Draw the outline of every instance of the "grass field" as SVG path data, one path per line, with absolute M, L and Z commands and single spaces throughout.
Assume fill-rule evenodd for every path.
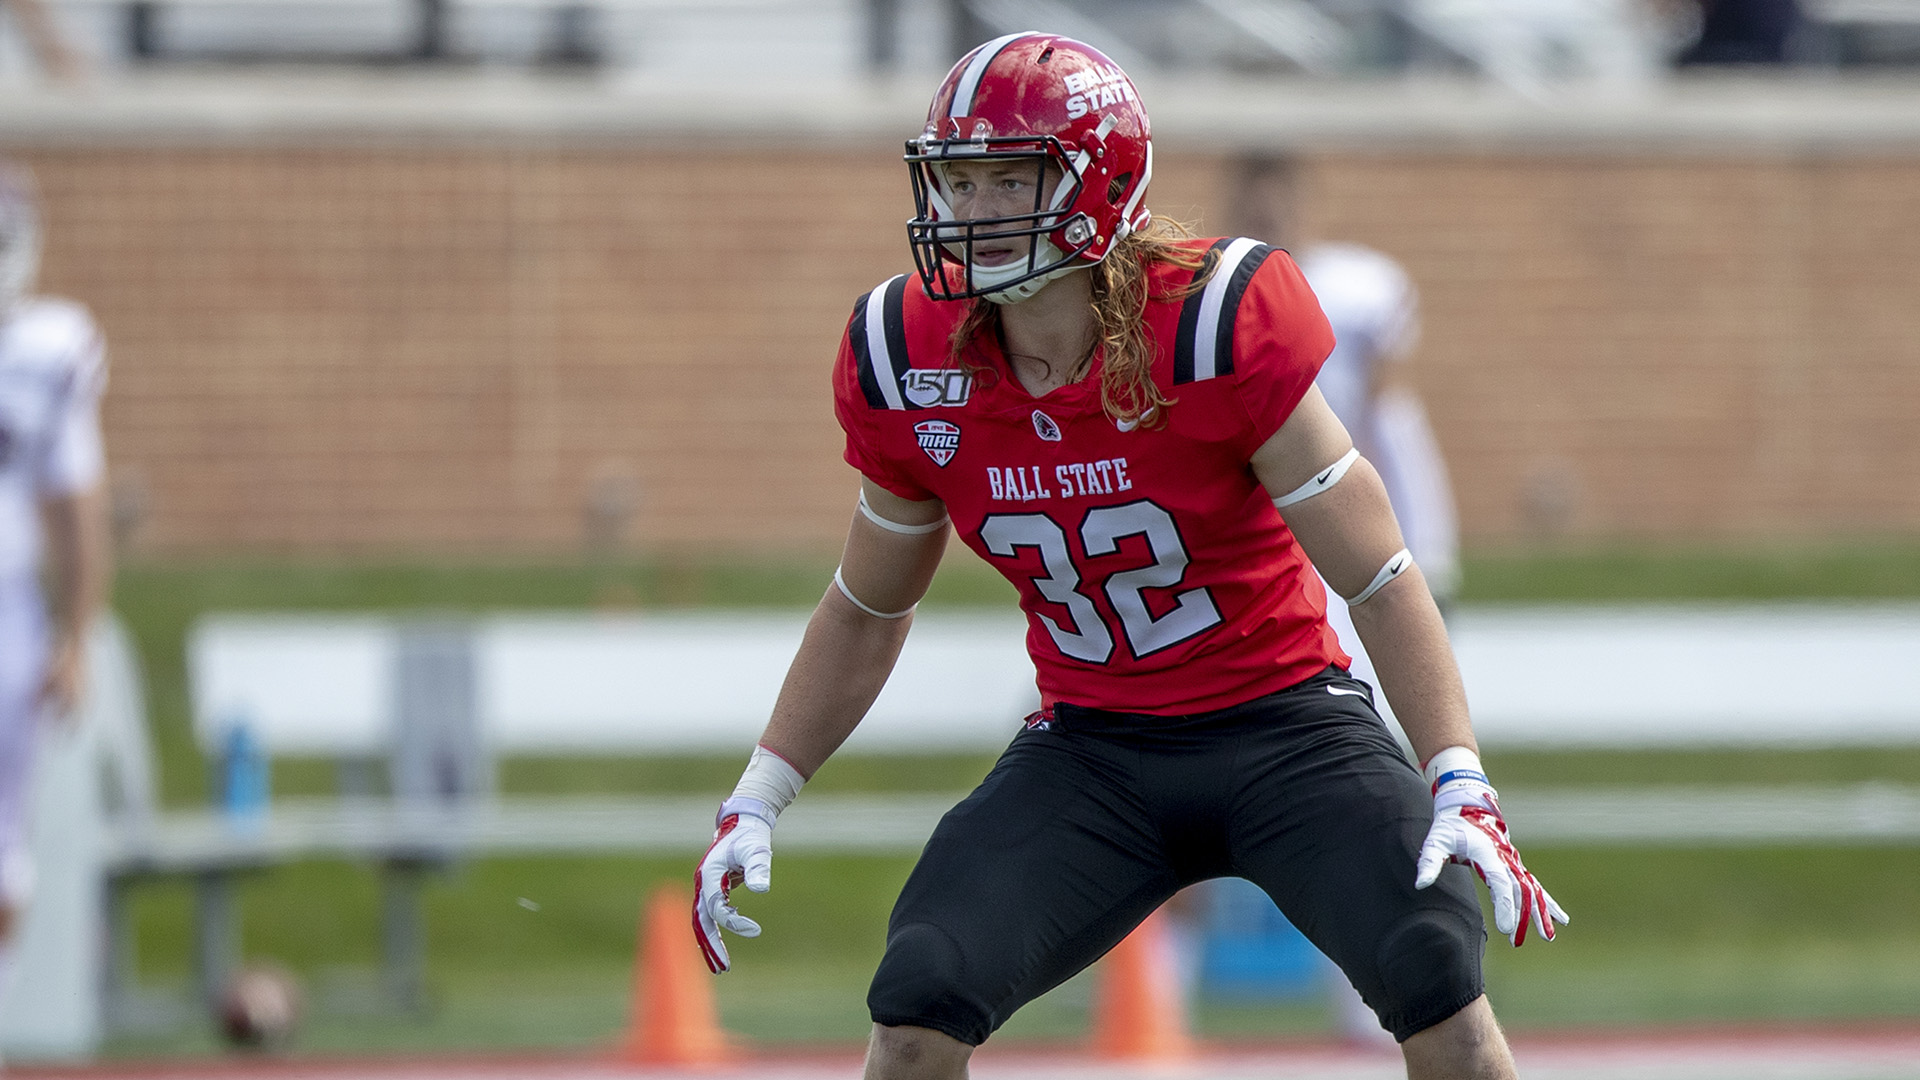
M 1505 1020 L 1514 1027 L 1920 1017 L 1920 856 L 1900 848 L 1632 851 L 1524 847 L 1531 864 L 1577 921 L 1558 942 L 1514 951 L 1498 940 L 1489 948 L 1488 977 Z M 369 867 L 317 862 L 262 873 L 245 886 L 246 954 L 284 964 L 300 975 L 314 1007 L 300 1049 L 353 1050 L 579 1046 L 612 1039 L 624 1021 L 638 902 L 653 886 L 686 882 L 696 837 L 686 860 L 498 858 L 449 869 L 428 886 L 430 1010 L 395 1016 L 374 994 L 369 975 L 378 944 L 378 881 Z M 604 606 L 807 605 L 816 600 L 832 564 L 730 565 L 682 562 L 620 566 L 129 565 L 121 574 L 115 601 L 143 656 L 166 801 L 181 806 L 206 799 L 206 772 L 189 733 L 181 643 L 195 617 L 212 610 L 478 610 Z M 769 1040 L 853 1041 L 865 1030 L 864 990 L 906 859 L 807 856 L 778 859 L 775 896 L 748 900 L 768 934 L 735 950 L 740 968 L 718 983 L 724 1020 L 737 1033 Z M 1600 550 L 1484 556 L 1468 561 L 1466 602 L 1785 598 L 1920 598 L 1920 545 L 1889 543 L 1843 549 L 1727 551 Z M 1881 780 L 1920 784 L 1920 748 L 1837 751 L 1490 753 L 1496 781 L 1511 786 Z M 741 761 L 728 759 L 516 759 L 503 763 L 503 787 L 529 792 L 725 792 Z M 814 782 L 818 790 L 965 790 L 991 762 L 971 757 L 833 760 Z M 141 977 L 153 986 L 185 983 L 190 896 L 184 883 L 147 886 L 136 901 Z M 1312 1000 L 1258 1007 L 1203 1002 L 1196 1021 L 1205 1032 L 1243 1034 L 1325 1029 L 1321 1006 Z M 1087 985 L 1066 985 L 1009 1024 L 1006 1037 L 1064 1037 L 1085 1029 Z M 931 604 L 1012 603 L 1009 588 L 969 561 L 955 559 L 936 584 Z M 115 1053 L 205 1050 L 212 1036 L 199 1029 L 122 1036 Z M 326 791 L 333 781 L 326 763 L 277 764 L 275 791 Z

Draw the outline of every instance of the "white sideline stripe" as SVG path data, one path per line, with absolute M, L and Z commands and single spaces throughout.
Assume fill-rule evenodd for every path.
M 374 855 L 399 851 L 456 852 L 467 854 L 599 853 L 696 854 L 711 838 L 713 797 L 499 797 L 451 807 L 410 805 L 388 799 L 284 798 L 275 800 L 264 817 L 241 826 L 214 809 L 160 813 L 143 827 L 116 833 L 109 843 L 109 864 L 159 869 L 304 857 Z M 1805 843 L 1906 844 L 1920 842 L 1920 788 L 1874 784 L 1798 788 L 1667 788 L 1566 791 L 1510 789 L 1500 797 L 1520 845 L 1617 845 L 1698 847 Z M 904 855 L 919 852 L 940 819 L 965 792 L 922 795 L 857 795 L 805 794 L 782 814 L 778 832 L 780 850 Z

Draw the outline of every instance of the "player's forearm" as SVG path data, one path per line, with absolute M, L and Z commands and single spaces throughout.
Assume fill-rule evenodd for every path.
M 854 730 L 882 689 L 902 648 L 913 616 L 882 620 L 860 610 L 836 587 L 830 587 L 812 616 L 760 742 L 809 778 Z
M 54 617 L 56 644 L 61 647 L 82 645 L 104 600 L 111 576 L 112 556 L 103 487 L 95 487 L 83 492 L 46 501 L 44 513 L 49 552 L 49 599 Z
M 1422 763 L 1450 745 L 1477 749 L 1459 670 L 1438 610 L 1416 565 L 1349 612 L 1372 661 L 1381 687 Z

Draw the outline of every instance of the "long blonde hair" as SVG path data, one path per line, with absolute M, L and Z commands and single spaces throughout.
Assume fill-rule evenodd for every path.
M 1146 323 L 1147 303 L 1182 300 L 1204 286 L 1217 260 L 1209 250 L 1197 250 L 1184 243 L 1195 235 L 1183 222 L 1155 217 L 1144 230 L 1127 235 L 1103 261 L 1088 269 L 1092 276 L 1092 312 L 1096 322 L 1099 346 L 1105 349 L 1100 395 L 1105 413 L 1118 423 L 1152 428 L 1163 426 L 1174 399 L 1168 398 L 1152 380 L 1156 345 Z M 982 332 L 998 329 L 999 305 L 978 297 L 966 316 L 955 328 L 949 340 L 949 361 L 979 379 L 988 369 L 968 355 L 972 344 Z M 1173 288 L 1151 289 L 1149 270 L 1158 263 L 1198 272 L 1190 282 Z

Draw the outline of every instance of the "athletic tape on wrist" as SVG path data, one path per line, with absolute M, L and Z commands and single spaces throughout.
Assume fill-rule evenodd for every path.
M 783 758 L 762 746 L 756 746 L 743 773 L 732 794 L 722 805 L 718 816 L 722 819 L 730 813 L 753 813 L 772 823 L 782 811 L 794 801 L 807 779 Z
M 747 797 L 733 796 L 724 800 L 716 814 L 716 829 L 730 816 L 742 815 L 758 817 L 770 825 L 776 822 L 778 814 L 761 800 Z
M 842 577 L 840 568 L 836 567 L 832 581 L 846 599 L 867 614 L 881 619 L 894 620 L 904 618 L 915 610 L 917 604 L 899 612 L 891 613 L 882 612 L 868 605 L 852 594 Z
M 881 516 L 870 507 L 863 490 L 859 494 L 857 505 L 859 512 L 874 524 L 888 531 L 904 535 L 925 535 L 937 532 L 945 527 L 951 518 L 945 514 L 935 522 L 922 525 L 912 525 L 895 522 Z
M 1491 791 L 1492 786 L 1476 753 L 1471 749 L 1460 746 L 1451 746 L 1437 753 L 1429 760 L 1423 770 L 1423 775 L 1435 795 L 1444 787 L 1459 784 L 1474 784 L 1487 787 Z
M 1287 494 L 1273 499 L 1275 508 L 1284 508 L 1321 494 L 1339 482 L 1358 459 L 1360 455 L 1357 448 L 1352 448 L 1332 465 Z
M 1413 565 L 1413 560 L 1409 549 L 1402 548 L 1388 559 L 1366 588 L 1356 595 L 1345 599 L 1349 607 L 1356 606 L 1366 601 L 1390 581 L 1403 573 Z

